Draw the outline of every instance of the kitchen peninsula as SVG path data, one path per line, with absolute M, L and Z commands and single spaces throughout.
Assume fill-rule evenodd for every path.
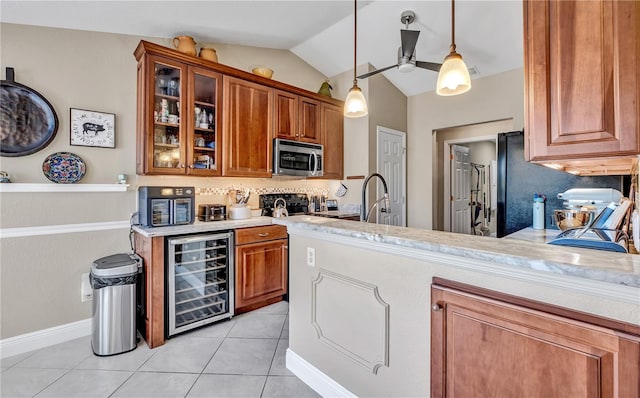
M 512 387 L 549 393 L 562 391 L 548 388 L 570 386 L 580 392 L 597 390 L 603 395 L 638 396 L 640 345 L 640 260 L 637 256 L 584 249 L 570 249 L 514 239 L 495 239 L 419 229 L 360 223 L 306 216 L 273 220 L 287 227 L 290 238 L 290 341 L 286 367 L 324 396 L 429 396 L 431 391 L 438 397 L 444 389 L 465 388 L 465 370 L 476 380 L 487 375 L 497 378 L 479 380 L 480 385 L 502 387 L 499 380 L 513 380 L 512 374 L 522 376 L 523 383 Z M 554 376 L 541 381 L 544 371 Z

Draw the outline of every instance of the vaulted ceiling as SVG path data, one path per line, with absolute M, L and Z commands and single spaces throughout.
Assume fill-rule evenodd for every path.
M 272 1 L 23 1 L 1 0 L 0 5 L 0 20 L 4 22 L 156 37 L 170 38 L 178 34 L 188 34 L 203 42 L 233 44 L 290 50 L 326 76 L 333 76 L 352 69 L 353 61 L 353 2 L 348 0 Z M 448 53 L 451 37 L 451 2 L 435 0 L 411 1 L 358 1 L 358 64 L 371 63 L 376 69 L 397 63 L 397 52 L 400 45 L 401 13 L 406 10 L 414 11 L 417 19 L 408 28 L 421 31 L 416 48 L 417 59 L 422 61 L 441 62 Z M 499 73 L 523 66 L 522 41 L 522 1 L 470 1 L 458 0 L 456 4 L 456 47 L 469 67 L 478 70 L 472 79 Z M 437 77 L 435 72 L 419 69 L 404 74 L 393 68 L 383 74 L 407 96 L 434 90 Z

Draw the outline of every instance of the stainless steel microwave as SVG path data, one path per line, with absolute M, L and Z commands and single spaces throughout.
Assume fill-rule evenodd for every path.
M 274 139 L 273 146 L 273 161 L 274 165 L 273 170 L 273 175 L 308 176 L 323 176 L 323 146 L 318 144 L 306 143 L 295 141 L 280 139 Z

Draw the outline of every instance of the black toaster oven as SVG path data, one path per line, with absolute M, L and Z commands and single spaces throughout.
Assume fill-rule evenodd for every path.
M 198 220 L 206 222 L 211 221 L 219 221 L 226 220 L 226 206 L 222 204 L 200 204 L 198 210 Z

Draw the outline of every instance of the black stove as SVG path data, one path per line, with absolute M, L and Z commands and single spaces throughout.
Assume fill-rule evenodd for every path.
M 276 193 L 272 194 L 265 194 L 259 195 L 259 206 L 262 210 L 262 215 L 271 217 L 273 214 L 274 203 L 276 199 L 281 198 L 285 200 L 287 212 L 289 216 L 308 214 L 309 200 L 307 195 L 295 193 L 291 194 L 285 193 Z

